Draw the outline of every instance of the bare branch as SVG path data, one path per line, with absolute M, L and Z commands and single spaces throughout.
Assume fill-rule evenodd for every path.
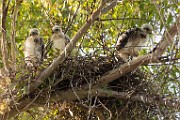
M 15 42 L 16 28 L 16 23 L 17 19 L 18 11 L 19 8 L 21 3 L 22 3 L 22 0 L 15 0 L 14 3 L 15 1 L 14 5 L 15 3 L 14 7 L 12 22 L 11 27 L 12 25 L 12 30 L 11 35 L 12 33 L 11 40 L 11 55 L 13 67 L 15 70 L 16 62 L 16 46 Z
M 72 38 L 70 43 L 68 44 L 67 45 L 65 49 L 60 55 L 59 57 L 55 59 L 53 63 L 45 70 L 44 70 L 35 82 L 33 83 L 32 84 L 29 91 L 31 92 L 32 91 L 38 87 L 38 86 L 42 84 L 43 80 L 44 80 L 50 76 L 55 70 L 59 64 L 61 64 L 70 53 L 75 46 L 75 45 L 77 42 L 87 31 L 93 23 L 99 16 L 100 15 L 103 13 L 105 13 L 109 10 L 111 9 L 116 5 L 115 2 L 117 3 L 117 0 L 115 0 L 109 5 L 104 9 L 107 11 L 102 11 L 102 9 L 105 5 L 108 0 L 103 0 L 102 4 L 100 6 L 91 16 L 87 21 L 79 30 L 76 35 Z M 112 7 L 109 7 L 110 6 Z
M 76 17 L 79 9 L 80 7 L 80 2 L 78 2 L 78 6 L 73 16 L 72 17 L 72 18 L 69 22 L 67 27 L 66 28 L 64 32 L 66 35 L 67 32 L 70 28 Z
M 180 28 L 180 17 L 178 17 L 176 21 L 170 28 L 170 29 L 165 32 L 159 44 L 154 51 L 150 54 L 145 55 L 141 56 L 138 57 L 138 58 L 131 61 L 122 65 L 119 67 L 106 73 L 106 74 L 101 77 L 100 78 L 97 82 L 97 84 L 92 88 L 98 88 L 98 86 L 101 86 L 106 85 L 106 84 L 111 82 L 125 74 L 132 71 L 136 69 L 141 65 L 155 62 L 159 62 L 159 60 L 158 60 L 169 45 L 173 43 L 173 39 L 179 30 Z M 88 87 L 86 86 L 82 87 L 88 89 Z
M 110 21 L 117 21 L 130 20 L 141 20 L 148 21 L 146 19 L 136 18 L 108 18 L 104 19 L 97 19 L 97 21 L 103 21 L 101 22 Z
M 160 42 L 159 42 L 158 47 L 157 45 L 153 52 L 153 56 L 157 58 L 161 56 L 167 47 L 171 44 L 172 44 L 173 40 L 173 39 L 177 33 L 180 29 L 180 13 L 179 16 L 176 21 L 176 23 L 175 23 L 171 26 L 169 30 L 166 30 L 163 35 Z
M 8 75 L 9 72 L 8 63 L 8 54 L 7 47 L 6 32 L 6 19 L 9 5 L 10 1 L 11 0 L 6 1 L 8 0 L 3 0 L 2 3 L 2 17 L 1 22 L 2 26 L 1 24 L 2 31 L 1 29 L 2 35 L 1 45 L 2 55 L 2 59 L 5 70 L 5 71 Z

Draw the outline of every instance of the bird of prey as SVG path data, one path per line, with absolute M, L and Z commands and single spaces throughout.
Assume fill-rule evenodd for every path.
M 61 27 L 59 25 L 55 25 L 52 29 L 52 31 L 53 35 L 51 37 L 52 47 L 51 47 L 54 52 L 57 53 L 57 52 L 60 53 L 64 50 L 66 46 L 70 41 L 69 37 L 63 33 Z
M 140 51 L 142 46 L 144 45 L 147 40 L 147 38 L 148 34 L 152 34 L 152 29 L 153 29 L 151 25 L 147 24 L 144 24 L 142 27 L 138 28 L 138 27 L 127 30 L 127 31 L 119 36 L 116 44 L 116 49 L 119 56 L 126 62 L 130 59 L 128 58 L 133 59 L 131 58 L 136 57 L 138 56 L 138 52 Z
M 24 50 L 25 62 L 28 68 L 32 68 L 34 69 L 38 67 L 38 65 L 40 65 L 41 64 L 43 60 L 43 56 L 44 44 L 42 38 L 40 38 L 38 29 L 36 28 L 32 28 L 31 30 L 30 28 L 29 36 L 26 40 L 24 44 Z

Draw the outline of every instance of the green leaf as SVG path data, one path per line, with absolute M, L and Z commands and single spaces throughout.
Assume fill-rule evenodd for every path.
M 173 19 L 173 17 L 171 13 L 170 13 L 167 19 L 167 20 L 166 24 L 169 25 L 172 23 Z
M 51 0 L 52 6 L 55 4 L 56 0 Z

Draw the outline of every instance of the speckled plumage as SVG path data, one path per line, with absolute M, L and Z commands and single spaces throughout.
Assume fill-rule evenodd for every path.
M 25 62 L 27 66 L 28 67 L 29 67 L 33 68 L 38 66 L 43 60 L 43 54 L 44 44 L 42 38 L 40 38 L 38 30 L 35 28 L 34 28 L 30 30 L 30 35 L 26 40 L 24 44 L 24 50 Z
M 55 25 L 52 29 L 53 36 L 52 34 L 51 38 L 52 44 L 52 48 L 54 52 L 59 52 L 60 53 L 64 50 L 66 45 L 68 44 L 69 40 L 68 36 L 65 35 L 62 31 L 61 27 L 57 25 Z
M 146 24 L 144 25 L 140 28 L 133 28 L 126 31 L 126 32 L 119 36 L 116 44 L 116 47 L 118 55 L 119 55 L 126 63 L 130 56 L 131 57 L 136 57 L 138 56 L 138 52 L 140 51 L 142 46 L 146 43 L 147 39 L 147 35 L 152 33 L 152 27 L 150 25 Z

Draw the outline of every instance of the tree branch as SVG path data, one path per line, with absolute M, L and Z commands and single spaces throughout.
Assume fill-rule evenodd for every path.
M 155 48 L 153 51 L 153 56 L 157 58 L 161 56 L 167 47 L 167 45 L 168 47 L 171 43 L 172 45 L 173 39 L 180 29 L 180 13 L 178 17 L 179 18 L 177 18 L 175 23 L 170 27 L 170 29 L 165 31 L 162 37 L 160 42 L 159 43 Z
M 67 32 L 70 28 L 76 17 L 79 9 L 80 7 L 80 2 L 78 2 L 78 5 L 76 10 L 72 17 L 72 18 L 69 22 L 64 32 L 66 35 Z
M 13 16 L 11 27 L 12 25 L 12 29 L 11 36 L 12 34 L 11 39 L 11 56 L 12 60 L 13 68 L 16 69 L 15 66 L 16 68 L 16 46 L 15 42 L 16 28 L 16 24 L 18 12 L 18 10 L 22 2 L 22 0 L 15 0 L 14 3 L 15 1 L 14 5 L 14 9 L 12 17 Z
M 117 99 L 129 99 L 133 101 L 137 101 L 142 102 L 146 104 L 150 104 L 161 105 L 167 106 L 174 109 L 180 109 L 180 100 L 178 99 L 171 99 L 164 97 L 158 96 L 160 95 L 141 93 L 136 93 L 132 94 L 127 92 L 119 92 L 110 90 L 98 89 L 91 89 L 93 90 L 80 91 L 76 91 L 76 93 L 80 99 L 82 99 L 88 97 L 88 94 L 91 93 L 91 96 L 96 97 L 94 96 L 103 97 L 113 97 Z M 12 117 L 20 112 L 24 111 L 30 108 L 37 106 L 42 106 L 47 103 L 46 99 L 46 95 L 42 95 L 34 99 L 26 99 L 20 102 L 18 106 L 18 110 L 14 107 L 15 108 L 11 108 L 11 110 L 9 113 L 9 118 Z M 52 103 L 57 102 L 63 102 L 64 100 L 69 101 L 73 101 L 77 99 L 77 97 L 74 93 L 73 91 L 56 91 L 50 95 L 51 97 L 48 102 Z M 30 103 L 32 104 L 29 104 Z
M 34 90 L 40 85 L 42 84 L 44 80 L 50 76 L 55 70 L 59 64 L 61 64 L 70 53 L 75 46 L 75 45 L 77 42 L 87 31 L 93 23 L 95 20 L 96 19 L 103 13 L 104 14 L 109 10 L 113 8 L 116 4 L 114 3 L 117 3 L 117 0 L 115 0 L 109 5 L 105 8 L 104 7 L 104 11 L 102 11 L 102 9 L 105 5 L 108 0 L 103 0 L 102 4 L 100 6 L 91 16 L 83 26 L 79 29 L 77 33 L 71 40 L 67 45 L 65 49 L 60 55 L 59 57 L 55 59 L 53 63 L 46 69 L 43 71 L 34 83 L 32 83 L 29 90 L 30 92 Z
M 106 21 L 118 21 L 131 20 L 141 20 L 148 21 L 146 19 L 136 18 L 106 18 L 104 19 L 97 19 L 97 21 L 105 22 Z
M 2 3 L 2 14 L 1 25 L 2 31 L 1 29 L 2 35 L 1 45 L 2 55 L 2 60 L 4 67 L 6 75 L 7 74 L 9 74 L 8 58 L 7 44 L 6 35 L 6 19 L 9 5 L 10 1 L 11 0 L 6 1 L 8 0 L 3 0 Z
M 138 58 L 131 61 L 122 65 L 119 67 L 108 72 L 102 76 L 101 76 L 99 80 L 98 79 L 96 85 L 93 86 L 93 88 L 98 88 L 99 86 L 103 86 L 111 82 L 127 73 L 132 71 L 136 69 L 141 65 L 155 62 L 159 62 L 158 58 L 160 58 L 163 53 L 169 45 L 173 43 L 173 39 L 179 30 L 180 28 L 180 13 L 179 16 L 176 21 L 170 28 L 171 29 L 167 30 L 166 31 L 162 37 L 160 42 L 159 44 L 151 54 L 143 55 L 138 57 Z M 88 86 L 85 86 L 82 88 L 87 89 L 88 89 Z

